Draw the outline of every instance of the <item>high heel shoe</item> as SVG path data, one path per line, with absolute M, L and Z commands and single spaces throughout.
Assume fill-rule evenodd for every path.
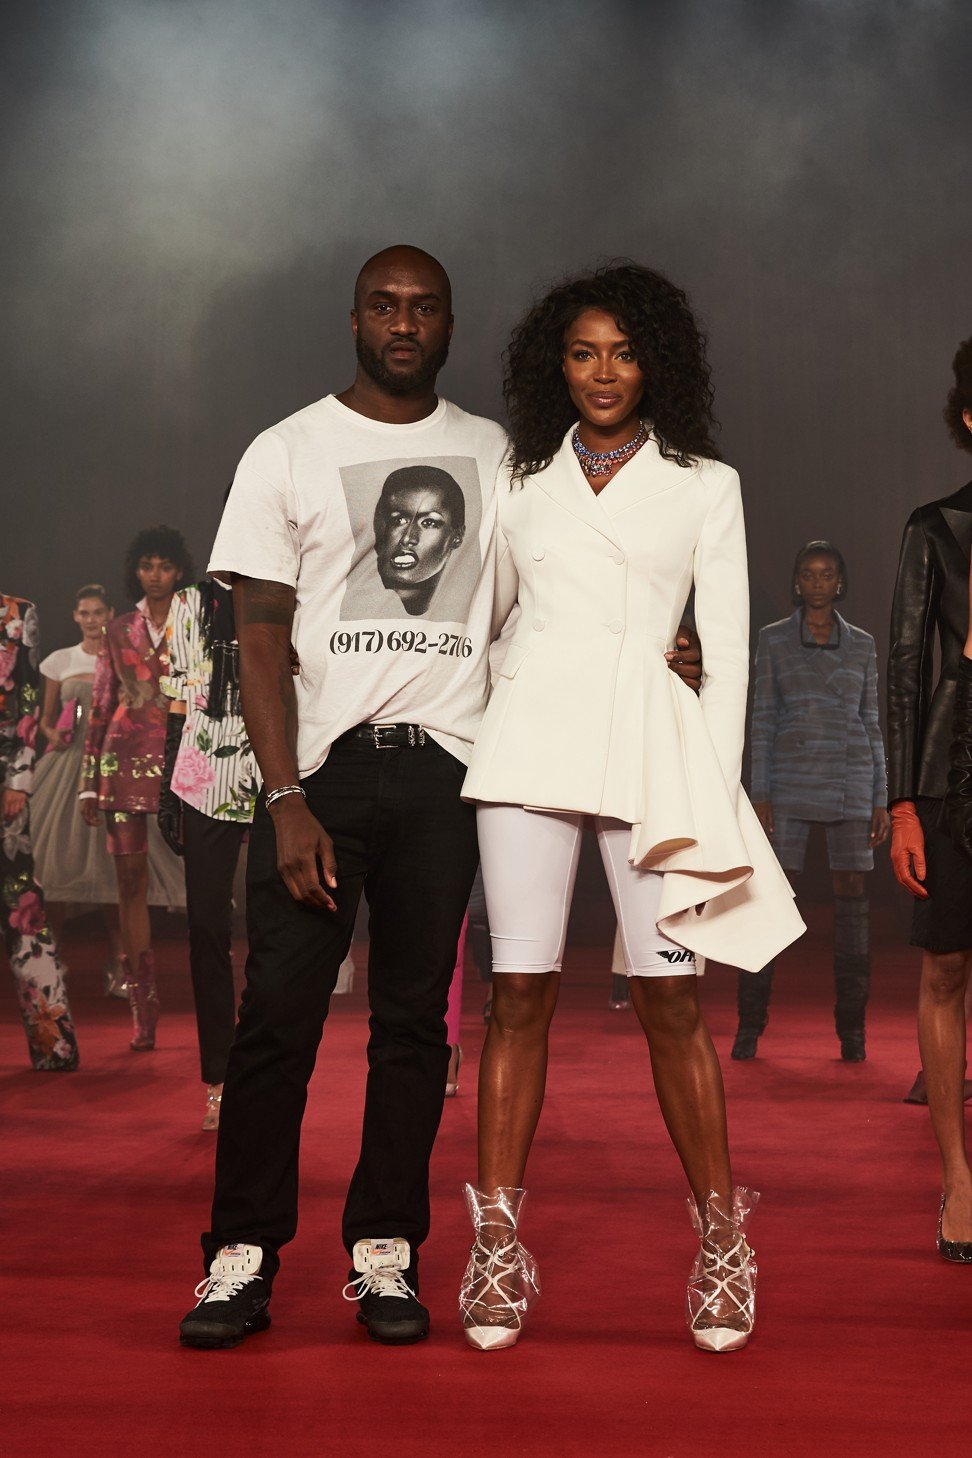
M 130 1043 L 132 1051 L 150 1051 L 154 1049 L 156 1028 L 159 1014 L 159 1001 L 154 966 L 154 952 L 147 951 L 140 954 L 137 971 L 133 976 L 127 957 L 120 958 L 126 974 L 125 983 L 132 1015 L 134 1035 Z
M 972 1264 L 972 1241 L 953 1241 L 944 1237 L 942 1231 L 943 1220 L 946 1202 L 946 1197 L 943 1193 L 941 1200 L 937 1234 L 937 1247 L 942 1258 L 953 1263 Z
M 216 1131 L 219 1126 L 221 1099 L 223 1084 L 207 1085 L 206 1100 L 206 1106 L 201 1126 L 202 1131 Z
M 731 1211 L 727 1211 L 714 1193 L 707 1199 L 704 1211 L 700 1213 L 694 1199 L 688 1199 L 690 1218 L 701 1243 L 687 1286 L 687 1320 L 695 1345 L 702 1350 L 724 1352 L 739 1350 L 747 1344 L 754 1325 L 757 1266 L 754 1253 L 745 1236 L 745 1228 L 759 1197 L 758 1193 L 737 1186 L 733 1191 Z
M 120 956 L 106 961 L 103 967 L 104 987 L 104 994 L 106 998 L 112 998 L 127 999 L 126 982 L 124 959 Z
M 455 1097 L 459 1089 L 459 1073 L 463 1057 L 462 1050 L 460 1044 L 450 1045 L 450 1058 L 445 1093 L 445 1097 Z
M 609 998 L 609 1008 L 613 1010 L 625 1010 L 630 1008 L 630 995 L 627 974 L 612 974 L 611 992 Z
M 461 1286 L 459 1300 L 460 1315 L 467 1342 L 477 1350 L 488 1351 L 511 1347 L 517 1342 L 529 1311 L 541 1293 L 536 1261 L 517 1239 L 517 1224 L 527 1192 L 514 1188 L 498 1188 L 489 1195 L 468 1184 L 464 1188 L 464 1196 L 476 1235 Z

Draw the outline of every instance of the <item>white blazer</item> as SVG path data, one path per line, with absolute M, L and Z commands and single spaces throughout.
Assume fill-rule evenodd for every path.
M 755 971 L 805 931 L 788 884 L 740 784 L 749 667 L 746 541 L 738 475 L 726 465 L 706 459 L 687 469 L 663 457 L 653 436 L 596 496 L 577 462 L 569 432 L 550 466 L 501 494 L 498 504 L 497 594 L 502 608 L 518 602 L 520 612 L 474 747 L 462 794 L 468 799 L 609 816 L 632 824 L 630 862 L 665 875 L 658 925 L 671 939 L 703 956 Z M 673 641 L 694 582 L 696 622 L 703 646 L 704 680 L 699 697 L 671 672 L 663 656 Z

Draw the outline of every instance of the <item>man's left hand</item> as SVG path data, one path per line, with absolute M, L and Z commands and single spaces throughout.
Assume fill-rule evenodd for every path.
M 675 648 L 665 654 L 666 661 L 673 672 L 696 693 L 700 692 L 703 670 L 701 641 L 695 629 L 683 623 L 676 634 Z

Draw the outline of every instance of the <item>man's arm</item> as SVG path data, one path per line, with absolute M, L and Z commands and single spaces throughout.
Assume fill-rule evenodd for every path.
M 240 687 L 243 716 L 247 734 L 262 775 L 266 792 L 285 786 L 299 784 L 297 764 L 297 704 L 291 661 L 291 641 L 296 591 L 286 584 L 233 575 L 233 602 L 240 652 Z M 337 905 L 324 887 L 337 888 L 336 863 L 332 841 L 309 809 L 303 795 L 292 794 L 275 801 L 269 812 L 275 827 L 278 869 L 293 898 L 305 904 L 335 910 Z

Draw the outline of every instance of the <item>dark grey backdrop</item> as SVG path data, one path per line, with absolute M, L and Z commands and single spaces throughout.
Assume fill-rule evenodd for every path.
M 7 344 L 0 361 L 5 422 L 2 586 L 39 601 L 49 648 L 70 640 L 69 591 L 91 577 L 120 586 L 120 554 L 138 526 L 163 520 L 184 528 L 203 568 L 223 489 L 248 439 L 278 418 L 349 379 L 353 362 L 346 318 L 353 273 L 366 254 L 393 240 L 415 241 L 440 255 L 454 277 L 458 332 L 443 387 L 467 408 L 499 413 L 498 361 L 511 321 L 544 281 L 608 255 L 627 254 L 665 269 L 687 288 L 710 329 L 725 456 L 741 469 L 748 507 L 756 624 L 785 611 L 789 562 L 803 539 L 826 534 L 842 545 L 851 564 L 850 616 L 883 638 L 900 528 L 911 507 L 972 477 L 972 459 L 951 447 L 939 418 L 953 349 L 972 329 L 972 50 L 967 0 L 704 0 L 500 3 L 208 0 L 6 0 L 2 101 L 5 139 L 2 285 Z

